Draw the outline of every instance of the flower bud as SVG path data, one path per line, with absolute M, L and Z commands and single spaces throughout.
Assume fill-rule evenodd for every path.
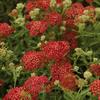
M 80 20 L 82 20 L 82 22 L 86 22 L 89 21 L 90 17 L 87 15 L 82 15 L 81 17 L 80 15 Z
M 39 8 L 35 8 L 35 9 L 29 12 L 30 17 L 33 19 L 39 14 L 40 9 Z
M 18 3 L 16 9 L 18 10 L 22 10 L 24 8 L 24 4 L 22 3 Z
M 55 80 L 54 83 L 54 85 L 59 85 L 59 80 Z
M 44 36 L 46 35 L 42 35 L 41 37 L 41 41 L 44 41 L 46 37 Z
M 15 23 L 19 25 L 19 26 L 23 26 L 25 23 L 25 18 L 17 18 L 15 21 Z
M 16 65 L 14 63 L 10 63 L 9 66 L 10 67 L 12 67 Z
M 86 53 L 80 48 L 75 48 L 76 54 L 76 55 L 81 56 L 79 55 L 84 55 Z
M 42 43 L 41 45 L 41 42 L 37 44 L 37 47 L 41 47 Z
M 80 78 L 77 83 L 78 87 L 80 88 L 84 87 L 87 83 L 87 81 L 83 79 Z
M 5 56 L 7 51 L 5 50 L 7 49 L 1 48 L 0 49 L 0 57 L 1 59 Z
M 9 16 L 16 17 L 18 16 L 18 12 L 17 9 L 13 9 L 11 13 L 10 12 Z
M 78 66 L 74 66 L 74 70 L 77 72 L 79 69 L 79 67 Z
M 5 67 L 2 67 L 2 70 L 5 70 Z
M 98 58 L 93 58 L 93 62 L 99 61 L 98 60 Z
M 50 5 L 50 7 L 55 7 L 56 5 L 56 0 L 51 0 Z
M 33 72 L 32 74 L 31 72 L 31 76 L 35 76 L 37 75 Z
M 91 78 L 92 77 L 92 73 L 89 71 L 85 71 L 84 74 L 84 78 L 87 79 Z
M 67 29 L 63 26 L 61 26 L 60 29 L 61 31 L 65 31 Z
M 87 56 L 91 56 L 93 53 L 93 51 L 87 51 L 86 54 Z
M 71 6 L 72 2 L 72 0 L 64 0 L 63 3 L 65 9 Z

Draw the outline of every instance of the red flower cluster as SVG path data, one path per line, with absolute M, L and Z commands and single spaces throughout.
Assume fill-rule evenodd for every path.
M 71 90 L 75 90 L 76 86 L 76 80 L 77 80 L 74 74 L 73 75 L 72 67 L 70 63 L 64 63 L 63 65 L 58 63 L 54 65 L 53 65 L 51 69 L 52 81 L 59 80 L 60 82 L 61 87 L 66 90 L 67 89 Z
M 67 11 L 66 9 L 66 18 L 67 16 L 66 20 L 66 24 L 69 26 L 74 27 L 74 20 L 75 18 L 83 13 L 84 9 L 83 5 L 80 3 L 74 3 L 73 5 L 72 3 L 71 9 L 70 7 Z
M 62 0 L 56 0 L 57 5 L 58 4 L 61 4 L 62 2 Z
M 90 84 L 90 90 L 93 94 L 95 96 L 100 96 L 100 80 L 96 80 Z
M 30 36 L 35 37 L 33 36 L 41 35 L 47 30 L 48 26 L 47 22 L 43 20 L 39 21 L 33 21 L 29 22 L 26 26 L 30 33 Z
M 33 76 L 35 77 L 31 77 L 27 80 L 26 81 L 22 87 L 17 87 L 12 89 L 4 96 L 3 100 L 28 100 L 32 99 L 33 100 L 37 100 L 37 97 L 40 92 L 44 89 L 46 89 L 42 87 L 48 83 L 48 78 L 45 76 Z
M 0 37 L 8 37 L 13 31 L 13 30 L 10 25 L 9 25 L 6 23 L 0 23 Z
M 43 52 L 30 51 L 28 52 L 27 52 L 23 55 L 22 60 L 23 65 L 24 63 L 24 68 L 27 70 L 31 70 L 37 68 L 43 67 L 43 64 L 45 60 L 45 57 Z
M 39 7 L 45 10 L 47 10 L 49 8 L 50 4 L 50 0 L 37 0 L 38 6 Z
M 31 77 L 27 80 L 26 81 L 23 86 L 26 92 L 27 90 L 31 95 L 37 97 L 35 96 L 39 96 L 38 95 L 41 91 L 45 89 L 45 86 L 48 82 L 48 78 L 45 76 L 35 76 Z
M 27 12 L 30 12 L 32 9 L 37 7 L 37 6 L 36 2 L 30 1 L 27 2 L 25 7 Z
M 3 100 L 29 100 L 30 97 L 28 97 L 32 95 L 30 95 L 26 92 L 24 91 L 23 87 L 17 87 L 12 89 L 4 96 Z M 26 94 L 27 94 L 27 95 L 26 96 Z M 34 100 L 35 100 L 35 99 L 34 98 Z
M 55 12 L 50 12 L 52 13 L 49 13 L 46 17 L 47 20 L 49 25 L 53 26 L 56 25 L 60 25 L 62 21 L 62 17 L 59 13 Z
M 62 75 L 72 72 L 72 67 L 70 63 L 65 63 L 63 64 L 58 63 L 54 64 L 51 68 L 52 79 L 55 80 L 60 80 L 62 78 L 59 78 L 64 76 Z
M 93 6 L 89 6 L 85 7 L 86 8 L 84 9 L 89 11 L 89 14 L 88 15 L 92 17 L 96 16 L 95 15 L 95 7 Z
M 100 76 L 100 65 L 98 64 L 94 64 L 90 65 L 90 70 L 94 75 L 99 76 Z
M 77 47 L 78 45 L 76 37 L 76 35 L 77 37 L 76 32 L 67 32 L 63 34 L 63 39 L 68 41 L 70 45 L 70 48 L 73 49 Z
M 84 0 L 88 3 L 91 3 L 95 0 Z
M 52 61 L 52 59 L 57 61 L 58 60 L 62 59 L 65 55 L 69 53 L 70 49 L 70 47 L 68 43 L 69 42 L 61 41 L 51 41 L 45 44 L 43 44 L 42 49 L 47 57 L 47 59 L 51 59 Z
M 71 73 L 67 73 L 69 74 L 64 75 L 64 77 L 62 77 L 60 84 L 63 89 L 66 90 L 75 90 L 76 88 L 76 82 L 77 80 L 75 75 Z
M 34 9 L 35 8 L 40 8 L 46 10 L 49 8 L 50 4 L 50 0 L 36 0 L 32 1 L 28 1 L 26 4 L 26 11 L 28 12 Z

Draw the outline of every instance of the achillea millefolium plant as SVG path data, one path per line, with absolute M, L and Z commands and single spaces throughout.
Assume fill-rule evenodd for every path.
M 78 0 L 77 2 L 70 0 L 29 0 L 25 3 L 18 3 L 15 8 L 9 13 L 10 19 L 10 24 L 4 23 L 0 23 L 0 96 L 2 100 L 100 100 L 100 28 L 100 7 L 99 9 L 100 2 L 96 0 L 85 0 L 85 2 L 82 0 Z

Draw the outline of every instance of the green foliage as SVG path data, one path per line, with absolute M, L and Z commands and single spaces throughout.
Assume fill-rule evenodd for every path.
M 8 22 L 9 20 L 9 19 L 8 15 L 15 6 L 16 4 L 16 0 L 0 0 L 0 22 Z

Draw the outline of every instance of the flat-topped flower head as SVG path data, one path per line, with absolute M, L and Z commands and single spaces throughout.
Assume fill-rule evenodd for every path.
M 13 31 L 12 27 L 6 23 L 0 23 L 0 37 L 8 37 L 10 34 L 11 36 L 11 34 Z
M 56 61 L 63 58 L 63 57 L 69 53 L 70 49 L 69 43 L 65 41 L 50 41 L 45 44 L 43 44 L 42 49 L 47 57 L 47 59 L 49 59 L 56 60 Z
M 61 64 L 63 63 L 57 63 L 53 65 L 52 64 L 51 71 L 52 79 L 53 81 L 57 80 L 61 80 L 63 76 L 69 73 L 72 73 L 72 67 L 70 63 L 68 62 L 64 62 L 66 63 Z
M 46 31 L 48 27 L 48 23 L 46 21 L 42 20 L 40 21 L 32 21 L 27 24 L 26 27 L 29 31 L 29 35 L 32 37 L 36 37 L 35 36 L 41 35 Z
M 50 0 L 37 0 L 38 4 L 38 7 L 44 9 L 44 10 L 48 10 L 48 9 L 50 6 Z
M 99 76 L 100 76 L 100 64 L 91 64 L 90 66 L 90 70 L 94 75 Z
M 76 17 L 82 14 L 84 10 L 84 8 L 82 4 L 80 3 L 73 3 L 71 7 L 72 8 L 67 9 L 65 13 L 66 17 L 66 24 L 71 27 L 74 27 L 75 23 L 74 21 Z
M 88 3 L 91 3 L 95 0 L 84 0 Z
M 77 84 L 77 80 L 75 75 L 71 73 L 69 73 L 65 75 L 61 78 L 60 84 L 62 88 L 62 89 L 67 90 L 75 90 L 77 85 L 76 82 Z
M 25 82 L 23 86 L 26 92 L 27 90 L 31 95 L 36 96 L 43 90 L 45 89 L 45 86 L 48 82 L 48 78 L 45 76 L 33 76 L 29 78 L 28 78 Z
M 27 52 L 23 55 L 22 59 L 21 59 L 24 66 L 24 69 L 27 70 L 31 70 L 36 68 L 40 68 L 43 67 L 43 63 L 45 62 L 45 57 L 44 53 L 40 51 L 40 52 L 33 51 L 29 51 Z
M 100 80 L 95 80 L 95 81 L 91 83 L 89 88 L 91 93 L 93 93 L 94 96 L 99 96 L 100 98 Z
M 35 8 L 40 8 L 44 10 L 48 10 L 48 9 L 50 6 L 50 0 L 35 0 L 33 1 L 29 1 L 27 2 L 25 7 L 27 12 L 29 12 Z
M 62 20 L 62 16 L 58 13 L 56 12 L 53 12 L 49 13 L 46 17 L 47 20 L 49 25 L 53 26 L 56 25 L 60 25 Z
M 13 88 L 10 90 L 9 91 L 4 97 L 3 100 L 31 100 L 32 97 L 31 96 L 28 92 L 24 91 L 23 87 L 17 87 Z M 36 100 L 35 98 L 34 100 Z

